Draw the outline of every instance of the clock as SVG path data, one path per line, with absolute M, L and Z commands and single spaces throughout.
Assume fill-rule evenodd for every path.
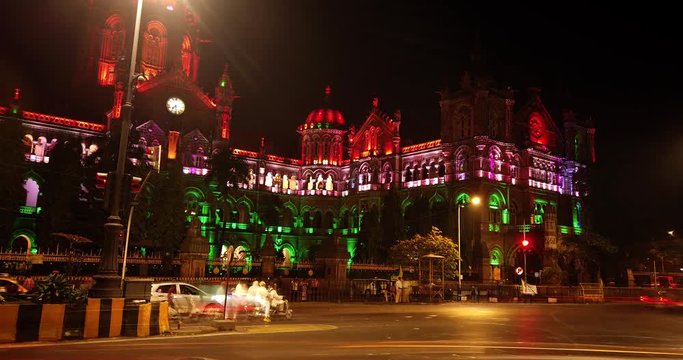
M 167 110 L 172 114 L 177 115 L 181 115 L 185 110 L 185 104 L 183 100 L 177 97 L 171 97 L 167 100 L 166 104 Z

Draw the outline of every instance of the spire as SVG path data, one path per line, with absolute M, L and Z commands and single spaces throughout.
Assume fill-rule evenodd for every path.
M 372 101 L 372 107 L 371 112 L 373 113 L 377 113 L 379 110 L 379 101 L 378 97 L 374 97 Z
M 331 88 L 328 84 L 325 89 L 324 105 L 328 106 L 330 105 L 331 89 Z

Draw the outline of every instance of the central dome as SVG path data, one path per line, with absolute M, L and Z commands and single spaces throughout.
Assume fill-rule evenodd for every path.
M 321 127 L 325 125 L 321 124 L 331 124 L 325 127 L 332 125 L 337 126 L 342 126 L 346 123 L 340 111 L 336 109 L 331 108 L 329 104 L 330 102 L 329 100 L 331 91 L 328 85 L 325 90 L 325 98 L 323 107 L 319 109 L 316 109 L 310 112 L 306 119 L 306 127 L 311 128 L 317 126 Z M 315 125 L 320 123 L 321 125 Z

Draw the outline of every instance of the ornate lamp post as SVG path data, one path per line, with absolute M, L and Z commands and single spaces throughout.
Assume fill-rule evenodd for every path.
M 122 121 L 119 145 L 112 198 L 109 209 L 109 216 L 105 224 L 105 234 L 98 273 L 93 278 L 94 284 L 90 291 L 88 296 L 99 298 L 121 297 L 121 278 L 118 274 L 118 240 L 123 228 L 120 216 L 121 200 L 124 177 L 124 173 L 130 124 L 131 124 L 133 85 L 137 78 L 135 71 L 143 0 L 137 0 L 137 6 L 132 49 L 125 102 L 122 107 Z
M 457 203 L 458 232 L 458 250 L 459 254 L 458 263 L 458 288 L 460 291 L 462 283 L 461 264 L 462 260 L 461 241 L 461 208 L 464 208 L 467 204 L 466 200 L 465 202 Z M 476 196 L 471 199 L 471 204 L 475 205 L 475 206 L 479 205 L 481 201 L 479 197 Z

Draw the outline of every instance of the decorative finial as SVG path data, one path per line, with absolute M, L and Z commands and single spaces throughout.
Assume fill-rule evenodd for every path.
M 372 101 L 372 105 L 373 109 L 377 109 L 379 106 L 379 101 L 378 97 L 374 97 Z
M 331 92 L 331 88 L 328 84 L 325 89 L 325 94 L 326 96 L 330 96 Z

